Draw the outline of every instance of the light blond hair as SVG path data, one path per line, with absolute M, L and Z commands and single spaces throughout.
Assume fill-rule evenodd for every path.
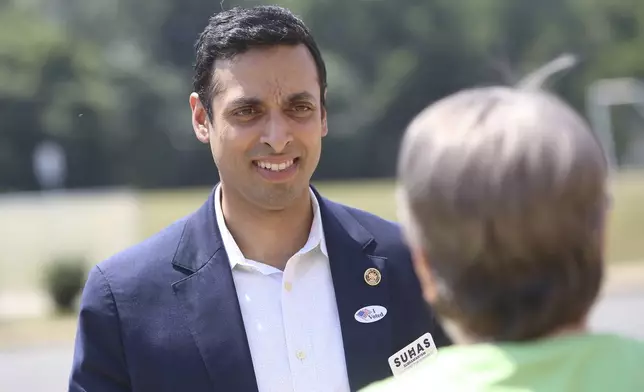
M 488 87 L 463 90 L 433 104 L 413 119 L 403 138 L 398 165 L 398 189 L 399 215 L 411 245 L 421 250 L 428 263 L 436 285 L 437 297 L 434 306 L 439 315 L 457 325 L 468 336 L 486 340 L 523 340 L 545 335 L 558 328 L 583 319 L 597 296 L 602 278 L 602 232 L 608 165 L 602 149 L 594 135 L 576 112 L 556 96 L 536 88 L 531 83 L 530 88 Z

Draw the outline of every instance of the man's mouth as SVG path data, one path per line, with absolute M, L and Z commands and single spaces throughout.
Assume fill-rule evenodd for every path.
M 280 162 L 272 162 L 257 160 L 259 161 L 253 161 L 254 165 L 258 167 L 263 169 L 268 170 L 275 172 L 285 171 L 298 162 L 299 158 L 287 160 Z

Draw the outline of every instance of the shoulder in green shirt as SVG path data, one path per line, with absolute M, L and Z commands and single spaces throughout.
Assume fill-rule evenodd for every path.
M 644 392 L 644 342 L 610 334 L 585 334 L 580 335 L 551 338 L 531 342 L 519 343 L 457 345 L 440 349 L 437 355 L 424 361 L 395 379 L 391 378 L 374 384 L 362 390 L 364 392 L 419 391 L 480 392 L 583 392 Z

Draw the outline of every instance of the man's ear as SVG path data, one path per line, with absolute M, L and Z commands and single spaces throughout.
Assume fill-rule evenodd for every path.
M 323 96 L 325 104 L 321 106 L 322 126 L 322 132 L 321 136 L 324 137 L 328 134 L 328 127 L 327 116 L 326 103 L 327 91 L 325 88 Z
M 192 121 L 193 129 L 198 140 L 205 144 L 209 143 L 209 117 L 207 112 L 200 99 L 199 95 L 195 91 L 189 96 L 189 101 L 192 113 Z

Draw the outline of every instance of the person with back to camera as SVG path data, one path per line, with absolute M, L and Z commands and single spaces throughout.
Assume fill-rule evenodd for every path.
M 517 88 L 491 87 L 464 89 L 432 104 L 413 119 L 405 133 L 399 158 L 398 177 L 399 214 L 426 300 L 436 312 L 455 345 L 435 352 L 417 366 L 402 356 L 397 377 L 370 385 L 363 392 L 410 391 L 488 392 L 644 392 L 644 342 L 612 334 L 589 331 L 587 324 L 589 311 L 597 298 L 603 275 L 607 208 L 607 162 L 599 143 L 579 115 L 557 97 L 528 83 Z
M 338 204 L 321 196 L 309 183 L 321 155 L 321 140 L 327 133 L 325 101 L 327 72 L 320 51 L 306 26 L 286 9 L 272 6 L 228 9 L 213 16 L 198 40 L 194 92 L 190 97 L 193 129 L 199 141 L 209 145 L 221 179 L 201 208 L 143 242 L 100 263 L 90 273 L 82 298 L 69 391 L 106 392 L 128 391 L 243 392 L 336 392 L 353 391 L 393 374 L 387 358 L 428 331 L 438 347 L 451 344 L 427 308 L 399 227 L 364 211 Z

